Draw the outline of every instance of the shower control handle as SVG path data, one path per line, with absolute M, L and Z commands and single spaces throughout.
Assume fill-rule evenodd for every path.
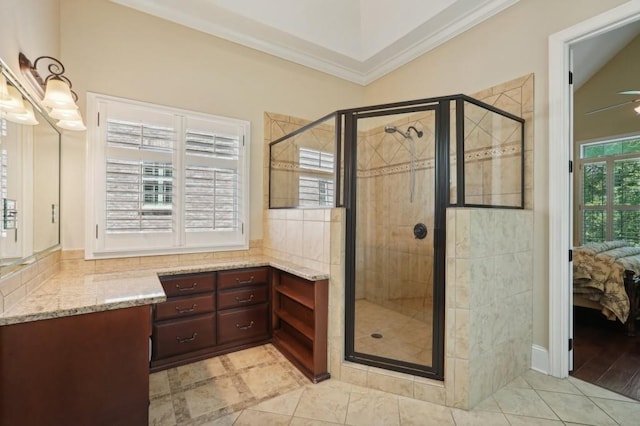
M 426 225 L 423 223 L 419 223 L 414 226 L 413 230 L 414 236 L 417 239 L 424 239 L 427 235 L 428 231 Z

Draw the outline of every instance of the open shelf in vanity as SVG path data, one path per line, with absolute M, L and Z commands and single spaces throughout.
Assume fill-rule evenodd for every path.
M 273 344 L 310 379 L 315 383 L 330 377 L 327 368 L 327 326 L 328 304 L 328 280 L 310 281 L 283 271 L 274 270 L 272 278 L 273 324 Z

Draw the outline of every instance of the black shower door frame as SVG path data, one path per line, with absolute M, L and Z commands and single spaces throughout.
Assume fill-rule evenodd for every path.
M 407 102 L 339 111 L 339 115 L 343 117 L 345 142 L 343 146 L 345 167 L 344 192 L 344 206 L 346 211 L 345 272 L 345 359 L 348 361 L 437 380 L 444 380 L 445 277 L 446 245 L 446 209 L 449 205 L 449 162 L 450 154 L 449 139 L 451 97 L 446 98 L 433 98 L 425 102 Z M 431 367 L 354 351 L 354 340 L 355 328 L 356 237 L 357 215 L 356 209 L 357 191 L 357 131 L 359 119 L 406 113 L 422 112 L 420 111 L 435 111 L 435 141 L 434 230 L 433 303 L 432 358 Z

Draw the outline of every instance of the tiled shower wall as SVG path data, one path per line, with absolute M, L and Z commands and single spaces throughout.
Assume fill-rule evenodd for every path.
M 270 177 L 271 187 L 271 199 L 274 206 L 299 206 L 298 178 L 302 175 L 309 177 L 332 179 L 332 174 L 310 169 L 304 169 L 300 167 L 299 152 L 300 147 L 323 152 L 333 153 L 335 141 L 335 130 L 334 119 L 315 126 L 308 130 L 290 138 L 285 142 L 274 145 L 271 154 L 271 164 L 272 168 Z M 290 123 L 284 123 L 283 127 L 288 128 Z M 282 123 L 279 119 L 278 123 Z
M 269 143 L 309 123 L 308 121 L 273 113 L 264 113 L 264 136 L 265 134 L 263 181 L 264 194 L 263 237 L 263 249 L 264 255 L 289 261 L 330 274 L 328 338 L 328 350 L 329 370 L 333 378 L 340 378 L 340 372 L 344 351 L 344 261 L 345 257 L 344 244 L 344 209 L 269 209 Z
M 532 340 L 532 285 L 533 263 L 532 259 L 533 221 L 532 210 L 472 209 L 460 208 L 447 210 L 447 256 L 445 364 L 445 384 L 454 383 L 453 387 L 447 386 L 447 405 L 463 408 L 473 407 L 530 368 Z
M 432 286 L 434 198 L 434 174 L 435 114 L 431 110 L 386 123 L 404 131 L 411 125 L 424 133 L 419 139 L 414 132 L 410 140 L 398 132 L 386 133 L 382 125 L 360 133 L 358 140 L 358 177 L 357 222 L 365 226 L 358 229 L 356 268 L 356 298 L 362 298 L 396 311 L 407 312 L 406 299 L 419 299 L 427 301 L 414 306 L 427 306 L 431 312 Z M 410 195 L 411 144 L 415 144 L 415 186 L 412 202 Z M 414 239 L 413 228 L 416 223 L 425 223 L 429 229 L 426 239 Z M 411 312 L 415 315 L 425 312 Z
M 465 164 L 466 194 L 467 202 L 480 202 L 487 204 L 515 205 L 520 196 L 518 180 L 513 178 L 520 174 L 519 158 L 521 154 L 518 146 L 519 135 L 516 131 L 514 122 L 500 118 L 494 113 L 487 113 L 484 109 L 466 104 L 465 109 Z M 534 74 L 529 74 L 471 95 L 476 99 L 519 117 L 525 119 L 524 158 L 524 201 L 525 209 L 533 209 L 533 112 Z

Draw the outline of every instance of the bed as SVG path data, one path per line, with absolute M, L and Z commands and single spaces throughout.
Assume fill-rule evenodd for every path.
M 635 321 L 637 317 L 639 308 L 638 293 L 638 277 L 640 277 L 640 247 L 635 247 L 624 241 L 591 242 L 573 249 L 573 285 L 574 305 L 598 309 L 610 320 L 618 320 L 626 326 L 628 335 L 635 335 Z

